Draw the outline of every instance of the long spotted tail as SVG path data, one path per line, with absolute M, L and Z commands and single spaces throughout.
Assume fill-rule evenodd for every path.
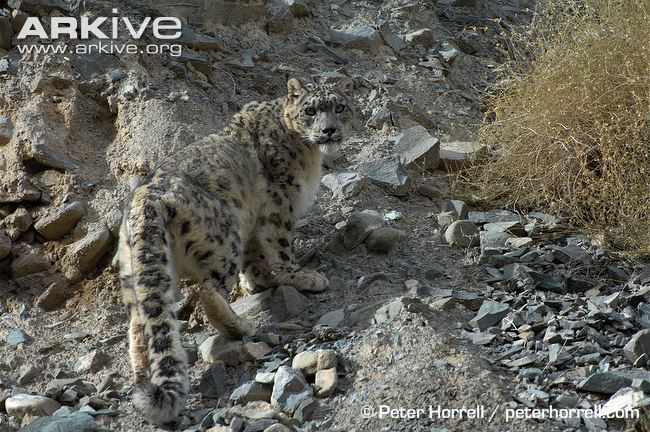
M 176 420 L 186 401 L 189 389 L 189 382 L 187 374 L 187 355 L 181 343 L 177 320 L 173 309 L 176 279 L 173 267 L 169 235 L 166 228 L 166 215 L 155 195 L 146 185 L 135 189 L 130 206 L 125 213 L 120 242 L 120 272 L 124 302 L 128 306 L 131 315 L 130 338 L 130 352 L 135 382 L 135 390 L 133 394 L 133 405 L 154 423 L 163 424 Z

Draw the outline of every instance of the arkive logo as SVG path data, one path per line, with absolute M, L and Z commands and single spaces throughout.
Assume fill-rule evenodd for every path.
M 31 36 L 37 36 L 41 39 L 57 39 L 64 35 L 72 39 L 79 39 L 83 40 L 92 38 L 103 39 L 116 39 L 125 35 L 124 27 L 127 35 L 136 40 L 141 38 L 149 26 L 155 38 L 165 40 L 178 39 L 181 35 L 182 24 L 180 19 L 173 17 L 145 17 L 141 23 L 133 23 L 130 18 L 117 16 L 109 17 L 98 17 L 91 21 L 89 17 L 82 16 L 78 18 L 74 17 L 51 17 L 49 34 L 37 17 L 28 17 L 25 23 L 17 36 L 18 41 Z M 118 9 L 113 8 L 113 14 L 118 14 Z

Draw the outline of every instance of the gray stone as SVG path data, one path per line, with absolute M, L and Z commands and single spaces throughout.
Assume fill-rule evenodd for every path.
M 78 162 L 66 155 L 60 153 L 45 144 L 36 143 L 31 146 L 30 155 L 34 160 L 42 165 L 59 170 L 68 171 L 68 172 L 73 171 L 79 166 Z
M 292 432 L 292 430 L 282 424 L 278 423 L 275 424 L 270 426 L 262 432 Z
M 21 330 L 14 330 L 10 332 L 9 333 L 6 340 L 6 341 L 8 345 L 13 346 L 20 345 L 18 344 L 29 342 L 30 338 L 26 333 Z
M 408 44 L 412 46 L 419 46 L 425 48 L 429 48 L 433 46 L 433 32 L 429 29 L 420 29 L 406 35 L 405 39 Z
M 621 282 L 625 282 L 630 276 L 628 270 L 620 267 L 612 266 L 607 266 L 607 272 L 610 279 L 614 281 Z
M 405 307 L 409 300 L 405 298 L 399 298 L 379 308 L 375 313 L 373 318 L 375 323 L 379 324 L 393 321 L 401 312 Z
M 342 30 L 329 29 L 329 42 L 335 45 L 339 45 L 347 48 L 351 48 L 363 50 L 370 50 L 382 44 L 382 39 L 378 31 L 370 26 L 362 25 Z
M 504 250 L 507 249 L 506 242 L 514 235 L 503 232 L 495 231 L 480 231 L 480 244 L 481 250 L 490 249 Z
M 0 74 L 10 71 L 11 66 L 8 59 L 7 58 L 3 58 L 1 59 L 0 60 Z
M 457 246 L 463 248 L 478 246 L 479 244 L 479 230 L 475 223 L 466 220 L 459 220 L 453 223 L 445 230 L 445 238 L 448 243 L 453 246 Z
M 273 384 L 275 375 L 275 372 L 272 372 L 258 371 L 255 376 L 255 381 L 261 384 Z
M 612 371 L 595 373 L 580 382 L 576 387 L 579 390 L 604 394 L 613 394 L 625 387 L 630 387 L 634 385 L 642 386 L 647 390 L 650 385 L 650 372 L 638 369 L 632 370 L 621 369 Z
M 614 414 L 618 412 L 625 411 L 630 412 L 630 410 L 641 409 L 650 405 L 650 396 L 649 398 L 643 390 L 626 387 L 621 389 L 614 394 L 610 398 L 601 408 L 600 415 L 605 416 Z
M 310 12 L 309 6 L 306 0 L 280 0 L 289 6 L 290 11 L 294 16 L 299 18 L 304 17 L 311 15 L 311 10 Z
M 306 300 L 305 296 L 294 288 L 289 286 L 280 286 L 275 291 L 273 298 L 274 305 L 272 308 L 272 312 L 275 317 L 280 319 L 284 319 L 288 317 L 294 317 L 303 312 Z
M 476 8 L 477 4 L 477 0 L 437 0 L 436 2 L 438 6 L 446 6 L 459 7 Z
M 263 334 L 258 334 L 258 336 L 259 340 L 264 342 L 272 346 L 277 346 L 280 344 L 281 340 L 280 336 L 274 333 L 261 333 Z
M 393 113 L 387 108 L 383 107 L 375 107 L 368 121 L 366 122 L 366 126 L 375 129 L 381 130 L 385 125 L 392 126 L 394 125 L 393 117 Z
M 270 32 L 282 32 L 290 29 L 293 22 L 294 16 L 291 12 L 286 1 L 284 0 L 270 0 L 266 17 L 267 26 Z
M 272 386 L 252 381 L 244 384 L 235 389 L 232 393 L 229 399 L 235 403 L 243 405 L 253 401 L 269 401 L 272 393 Z
M 85 381 L 79 378 L 64 378 L 62 379 L 54 379 L 47 383 L 45 391 L 45 395 L 52 398 L 57 399 L 61 396 L 61 394 L 67 390 L 72 389 L 81 396 L 89 396 L 96 393 L 97 389 L 93 383 L 88 381 Z
M 392 31 L 388 22 L 384 20 L 380 22 L 378 29 L 381 36 L 386 44 L 398 54 L 403 50 L 407 48 L 407 44 Z
M 368 274 L 359 278 L 357 284 L 357 289 L 360 290 L 364 289 L 368 287 L 374 283 L 381 280 L 388 281 L 389 279 L 388 274 L 381 272 L 374 273 Z
M 280 366 L 276 374 L 271 399 L 271 404 L 275 407 L 291 415 L 298 407 L 303 400 L 313 395 L 312 389 L 306 381 L 302 373 L 297 370 L 287 366 Z
M 304 17 L 310 15 L 310 10 L 305 0 L 271 0 L 269 3 L 266 17 L 267 25 L 270 31 L 275 32 L 279 32 L 287 30 L 290 26 L 294 17 Z
M 338 328 L 343 322 L 345 318 L 345 313 L 344 309 L 338 309 L 327 313 L 321 316 L 316 325 L 317 326 L 329 327 L 334 328 Z
M 457 57 L 460 52 L 458 47 L 454 43 L 450 41 L 443 41 L 440 48 L 438 52 L 443 58 L 448 63 L 452 62 Z
M 193 49 L 202 50 L 215 50 L 228 51 L 223 40 L 195 32 L 191 27 L 183 26 L 180 38 L 178 38 L 176 43 L 181 43 Z
M 397 196 L 403 196 L 407 195 L 410 189 L 411 182 L 408 173 L 402 163 L 398 160 L 391 157 L 361 163 L 357 169 L 360 174 L 371 179 L 374 182 L 385 189 L 390 194 Z
M 17 394 L 5 400 L 5 409 L 7 414 L 21 417 L 28 414 L 36 416 L 51 415 L 60 408 L 60 404 L 54 400 L 46 397 L 26 394 Z
M 24 385 L 29 383 L 41 372 L 38 368 L 33 365 L 24 365 L 20 370 L 20 374 L 18 380 L 18 385 Z
M 315 377 L 315 396 L 322 398 L 329 397 L 333 394 L 336 389 L 338 382 L 338 378 L 336 366 L 332 368 L 317 371 Z
M 112 56 L 108 56 L 103 53 L 91 53 L 92 48 L 88 47 L 86 49 L 87 54 L 73 57 L 70 61 L 75 70 L 79 73 L 81 80 L 85 81 L 103 76 L 107 71 L 116 67 L 117 63 Z M 85 40 L 81 40 L 77 43 L 80 45 L 85 45 L 90 44 Z
M 472 159 L 483 151 L 484 147 L 478 143 L 470 142 L 464 142 L 457 141 L 453 142 L 443 142 L 440 146 L 440 164 L 442 169 L 448 172 L 455 172 L 470 165 Z
M 53 416 L 39 418 L 20 429 L 20 432 L 99 432 L 100 430 L 95 423 L 91 415 L 83 412 L 79 412 L 65 413 L 57 411 Z
M 110 359 L 103 351 L 99 350 L 94 350 L 89 353 L 85 355 L 78 359 L 74 366 L 75 371 L 79 373 L 96 372 L 107 366 Z
M 77 223 L 85 214 L 85 209 L 82 202 L 77 201 L 68 205 L 54 209 L 42 217 L 34 224 L 34 228 L 47 240 L 58 240 L 72 230 Z
M 337 356 L 336 352 L 332 349 L 320 349 L 316 351 L 318 356 L 317 367 L 318 370 L 322 370 L 326 369 L 335 368 L 337 365 Z
M 458 215 L 456 211 L 446 211 L 439 213 L 436 215 L 438 226 L 441 232 L 446 230 L 450 225 L 458 220 Z
M 510 308 L 509 304 L 492 301 L 484 301 L 475 317 L 469 322 L 473 327 L 477 328 L 481 331 L 487 330 L 488 328 L 497 324 L 508 314 Z
M 103 226 L 92 230 L 82 239 L 74 243 L 69 246 L 64 261 L 65 277 L 74 282 L 79 281 L 83 275 L 92 269 L 97 264 L 107 251 L 111 242 L 111 237 L 107 228 Z
M 482 305 L 485 297 L 474 292 L 458 290 L 453 290 L 452 293 L 453 298 L 460 304 L 469 309 L 473 311 L 478 311 Z
M 490 210 L 486 212 L 469 212 L 468 216 L 469 220 L 477 224 L 482 225 L 487 223 L 504 222 L 521 222 L 521 217 L 517 214 L 507 210 Z
M 571 275 L 566 281 L 567 291 L 571 293 L 583 293 L 595 287 L 597 283 L 595 280 L 585 276 L 575 275 Z
M 639 364 L 639 366 L 644 366 L 650 356 L 650 329 L 645 329 L 636 333 L 628 342 L 624 347 L 623 350 L 626 356 L 631 363 L 634 364 L 641 358 L 645 356 L 645 358 L 641 360 L 643 364 Z
M 587 416 L 581 416 L 581 417 L 588 432 L 599 432 L 606 431 L 608 428 L 607 422 L 601 418 L 593 417 L 591 415 Z
M 12 245 L 12 243 L 11 238 L 2 231 L 0 231 L 0 260 L 8 256 L 11 251 Z
M 245 429 L 241 432 L 263 432 L 274 425 L 278 424 L 278 421 L 274 419 L 261 419 L 251 422 L 247 422 Z M 233 429 L 227 429 L 230 431 Z
M 55 310 L 67 299 L 67 284 L 63 282 L 54 282 L 38 297 L 34 304 L 37 307 L 47 312 Z
M 460 200 L 443 200 L 440 205 L 441 209 L 441 212 L 453 212 L 457 215 L 457 219 L 466 220 L 468 216 L 469 209 L 465 202 Z
M 11 49 L 12 38 L 14 32 L 12 23 L 10 18 L 6 16 L 0 15 L 0 49 L 9 50 Z M 0 134 L 0 146 L 1 146 L 7 143 L 2 141 L 4 141 L 1 131 Z M 4 117 L 0 117 L 0 122 L 1 122 Z
M 50 261 L 40 253 L 30 252 L 22 255 L 12 261 L 10 266 L 12 275 L 14 279 L 48 270 L 50 267 Z
M 505 245 L 510 248 L 516 250 L 518 250 L 532 245 L 533 243 L 533 239 L 529 237 L 513 237 L 507 240 L 506 239 Z
M 29 212 L 23 206 L 19 206 L 13 213 L 5 218 L 3 222 L 7 228 L 13 228 L 21 233 L 24 233 L 31 227 L 33 220 Z
M 524 368 L 520 370 L 519 369 L 518 375 L 523 378 L 529 379 L 533 379 L 543 374 L 542 370 L 538 368 Z
M 491 343 L 495 339 L 496 335 L 487 333 L 476 333 L 463 331 L 461 334 L 466 338 L 472 341 L 473 344 L 478 345 L 487 345 Z
M 498 222 L 488 223 L 483 226 L 484 231 L 488 231 L 497 232 L 510 234 L 516 236 L 524 236 L 527 234 L 523 226 L 520 222 L 514 221 L 508 222 Z
M 550 247 L 552 251 L 554 259 L 557 262 L 566 264 L 573 263 L 587 263 L 589 259 L 589 256 L 587 251 L 581 247 L 575 245 L 559 246 L 551 245 Z
M 106 221 L 106 225 L 110 232 L 113 237 L 118 238 L 122 220 L 122 211 L 118 209 L 113 211 L 107 216 Z
M 226 373 L 225 366 L 223 361 L 216 361 L 202 374 L 198 387 L 199 391 L 204 398 L 217 399 L 221 397 L 225 394 L 226 382 Z
M 446 67 L 439 58 L 435 57 L 431 57 L 423 61 L 418 62 L 418 66 L 420 66 L 429 69 L 431 72 L 431 80 L 441 80 L 444 75 L 445 70 L 446 72 Z
M 13 135 L 13 125 L 10 119 L 6 117 L 0 116 L 0 146 L 6 145 L 11 139 Z M 0 45 L 2 42 L 2 35 L 3 19 L 4 18 L 0 17 Z
M 405 236 L 404 232 L 394 228 L 388 227 L 382 227 L 370 233 L 370 234 L 366 240 L 366 246 L 369 252 L 383 254 L 387 253 Z
M 347 64 L 349 61 L 345 54 L 340 50 L 332 48 L 322 42 L 322 40 L 314 36 L 310 36 L 306 45 L 307 50 L 310 51 L 320 53 L 332 59 L 335 63 L 340 64 Z
M 250 318 L 254 317 L 262 311 L 268 309 L 272 306 L 272 302 L 274 291 L 274 289 L 267 289 L 265 291 L 245 297 L 231 304 L 231 307 L 236 314 L 244 318 Z
M 295 411 L 293 417 L 295 419 L 302 424 L 310 420 L 311 420 L 313 413 L 318 406 L 318 403 L 316 399 L 312 397 L 309 397 L 303 400 Z
M 418 125 L 403 132 L 395 138 L 395 152 L 400 155 L 400 162 L 408 167 L 419 171 L 436 170 L 439 160 L 439 150 L 440 144 L 438 139 L 431 136 L 425 128 Z
M 229 0 L 213 0 L 203 4 L 197 9 L 195 13 L 188 18 L 188 22 L 197 26 L 209 28 L 214 28 L 216 24 L 237 26 L 248 22 L 259 21 L 264 18 L 267 8 L 267 2 L 263 1 L 248 1 L 244 2 Z
M 184 346 L 184 349 L 186 353 L 187 357 L 187 361 L 189 365 L 194 365 L 198 360 L 198 349 L 196 346 L 192 345 L 193 346 Z
M 567 290 L 564 283 L 561 279 L 557 279 L 523 265 L 519 264 L 513 264 L 512 273 L 512 277 L 528 288 L 539 288 L 558 293 L 563 293 Z
M 274 419 L 282 417 L 270 403 L 263 401 L 254 401 L 249 403 L 245 406 L 237 405 L 229 409 L 226 414 L 228 417 L 233 416 L 238 416 L 247 419 L 255 420 L 262 419 Z
M 259 360 L 264 358 L 273 350 L 267 343 L 263 342 L 248 342 L 244 344 L 242 354 L 244 360 Z
M 199 347 L 199 351 L 203 360 L 204 361 L 211 364 L 220 360 L 229 366 L 235 366 L 241 363 L 241 359 L 243 350 L 243 342 L 239 341 L 227 341 L 220 335 L 216 335 L 207 338 Z
M 384 226 L 383 218 L 378 214 L 370 212 L 355 212 L 350 215 L 344 230 L 343 237 L 343 244 L 348 249 L 353 249 L 365 241 L 372 232 Z
M 8 0 L 7 4 L 10 8 L 19 10 L 28 14 L 44 16 L 49 15 L 51 12 L 56 11 L 66 13 L 70 12 L 70 10 L 63 0 Z
M 291 364 L 292 368 L 300 370 L 306 377 L 310 377 L 315 375 L 318 369 L 318 353 L 315 351 L 302 351 L 296 355 L 293 359 Z
M 322 177 L 321 181 L 324 186 L 331 190 L 335 197 L 343 199 L 351 198 L 359 193 L 365 185 L 365 181 L 357 172 L 335 172 L 327 174 Z
M 478 262 L 480 264 L 489 264 L 491 260 L 494 257 L 502 256 L 504 250 L 497 248 L 488 247 L 480 249 L 481 251 Z
M 456 304 L 456 300 L 450 297 L 446 297 L 448 298 L 443 298 L 436 300 L 431 303 L 431 308 L 435 310 L 441 310 L 446 311 L 454 309 L 454 308 Z

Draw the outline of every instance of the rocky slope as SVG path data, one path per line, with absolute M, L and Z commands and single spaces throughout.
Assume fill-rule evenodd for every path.
M 0 431 L 94 430 L 155 431 L 130 406 L 131 381 L 127 356 L 126 313 L 121 305 L 113 256 L 123 200 L 131 187 L 154 167 L 159 158 L 221 127 L 245 102 L 283 96 L 287 75 L 328 82 L 353 80 L 358 121 L 339 151 L 328 159 L 318 203 L 296 230 L 296 246 L 303 264 L 326 273 L 332 283 L 323 293 L 304 295 L 287 286 L 238 300 L 234 306 L 238 313 L 252 317 L 260 330 L 250 341 L 224 344 L 205 319 L 190 286 L 183 286 L 179 309 L 184 343 L 191 359 L 192 395 L 182 418 L 173 430 L 247 431 L 620 430 L 635 422 L 623 419 L 593 419 L 583 413 L 567 418 L 540 419 L 508 418 L 519 408 L 593 409 L 607 401 L 606 410 L 647 406 L 650 376 L 645 368 L 649 349 L 650 269 L 624 261 L 592 241 L 569 231 L 553 215 L 497 209 L 482 212 L 452 198 L 449 175 L 481 148 L 470 139 L 482 116 L 480 97 L 503 59 L 503 32 L 528 15 L 534 1 L 296 1 L 128 2 L 9 1 L 0 14 L 0 311 Z M 114 6 L 135 21 L 147 16 L 178 16 L 184 21 L 181 55 L 19 54 L 12 37 L 27 15 L 52 16 L 65 15 L 108 16 Z M 384 412 L 385 407 L 425 410 L 410 420 Z M 442 411 L 429 415 L 429 408 L 486 410 L 479 418 Z

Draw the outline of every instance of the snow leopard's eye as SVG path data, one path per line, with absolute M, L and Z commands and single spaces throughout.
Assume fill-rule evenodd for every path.
M 346 105 L 342 104 L 338 104 L 335 109 L 336 113 L 341 113 L 346 109 Z
M 309 107 L 305 109 L 305 114 L 312 116 L 316 115 L 316 111 L 315 108 L 311 107 Z

